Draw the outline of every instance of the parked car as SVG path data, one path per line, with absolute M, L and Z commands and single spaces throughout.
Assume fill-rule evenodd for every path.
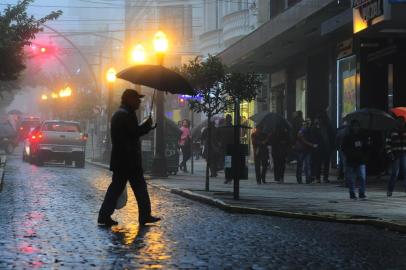
M 79 122 L 71 121 L 49 120 L 43 122 L 40 127 L 33 132 L 29 141 L 29 160 L 40 167 L 47 161 L 64 161 L 66 165 L 71 165 L 74 161 L 76 167 L 81 168 L 85 167 L 85 150 L 87 138 L 87 134 L 81 132 L 81 130 Z
M 18 139 L 20 142 L 25 140 L 28 136 L 31 130 L 36 127 L 40 125 L 41 122 L 39 117 L 35 117 L 31 116 L 31 117 L 23 117 L 19 124 L 18 137 Z
M 17 133 L 15 129 L 13 127 L 10 122 L 6 121 L 4 122 L 0 122 L 0 148 L 4 150 L 6 153 L 11 154 L 14 150 L 18 143 L 17 138 Z

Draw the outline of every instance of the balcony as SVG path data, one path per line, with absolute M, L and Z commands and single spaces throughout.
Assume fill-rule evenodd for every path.
M 238 11 L 224 16 L 222 20 L 223 30 L 223 39 L 225 47 L 227 47 L 246 35 L 250 32 L 249 19 L 249 9 Z
M 222 48 L 221 44 L 222 42 L 222 36 L 221 38 L 222 33 L 222 29 L 218 29 L 210 31 L 201 34 L 199 39 L 200 45 L 200 50 L 203 55 L 211 54 L 215 54 L 219 52 Z

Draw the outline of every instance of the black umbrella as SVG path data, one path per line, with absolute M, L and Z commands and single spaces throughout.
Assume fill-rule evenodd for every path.
M 174 94 L 179 94 L 196 95 L 192 87 L 189 83 L 183 76 L 178 73 L 174 71 L 159 65 L 136 65 L 120 71 L 117 75 L 117 78 L 119 78 L 132 82 L 132 83 L 147 86 L 153 88 L 157 90 L 164 91 Z
M 266 116 L 270 113 L 268 112 L 263 111 L 263 112 L 256 113 L 256 114 L 250 117 L 250 119 L 256 123 L 257 123 L 261 122 L 264 118 Z
M 20 115 L 24 114 L 20 111 L 16 109 L 12 110 L 7 113 L 10 115 L 12 114 L 16 115 Z
M 261 126 L 264 132 L 269 132 L 272 130 L 284 128 L 291 129 L 291 124 L 279 114 L 271 112 L 270 112 L 266 114 L 260 113 L 251 117 L 253 121 L 257 120 L 257 126 Z
M 396 126 L 396 121 L 392 116 L 385 112 L 377 109 L 370 109 L 366 108 L 358 110 L 346 115 L 344 118 L 345 121 L 350 122 L 353 120 L 356 120 L 360 122 L 361 128 L 369 130 L 390 130 Z

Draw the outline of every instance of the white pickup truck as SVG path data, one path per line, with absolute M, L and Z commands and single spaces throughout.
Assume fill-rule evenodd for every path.
M 85 166 L 85 153 L 87 134 L 82 133 L 79 122 L 72 121 L 48 120 L 43 122 L 37 132 L 32 137 L 30 140 L 30 156 L 31 161 L 39 166 L 42 166 L 44 162 L 51 161 L 65 161 L 65 165 L 72 165 L 73 160 L 75 163 L 75 167 L 82 168 Z

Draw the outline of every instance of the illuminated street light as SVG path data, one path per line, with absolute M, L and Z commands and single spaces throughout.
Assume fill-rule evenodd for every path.
M 144 48 L 141 44 L 137 44 L 133 49 L 131 53 L 132 61 L 137 64 L 139 64 L 145 62 L 146 57 L 145 53 L 145 49 Z
M 167 51 L 168 47 L 168 40 L 166 35 L 163 31 L 159 31 L 155 34 L 154 39 L 154 47 L 155 51 L 159 53 L 163 53 Z
M 64 97 L 68 97 L 72 95 L 72 90 L 69 86 L 64 89 L 61 89 L 59 92 L 59 97 L 63 98 Z
M 44 93 L 41 97 L 42 100 L 47 100 L 48 98 L 49 97 L 45 94 Z
M 46 53 L 47 49 L 45 47 L 41 47 L 40 51 L 42 52 L 40 53 Z
M 112 113 L 113 97 L 113 85 L 116 79 L 116 71 L 113 67 L 109 68 L 106 74 L 106 78 L 108 83 L 107 86 L 108 90 L 107 111 L 107 127 L 110 128 L 111 122 Z M 106 161 L 110 158 L 111 148 L 111 139 L 110 134 L 108 131 L 106 136 L 107 140 L 106 147 L 104 154 L 104 158 Z
M 109 68 L 106 74 L 106 78 L 109 83 L 114 83 L 116 79 L 116 70 L 113 68 Z
M 51 96 L 53 99 L 57 99 L 59 97 L 58 93 L 53 92 L 52 94 L 51 92 Z

